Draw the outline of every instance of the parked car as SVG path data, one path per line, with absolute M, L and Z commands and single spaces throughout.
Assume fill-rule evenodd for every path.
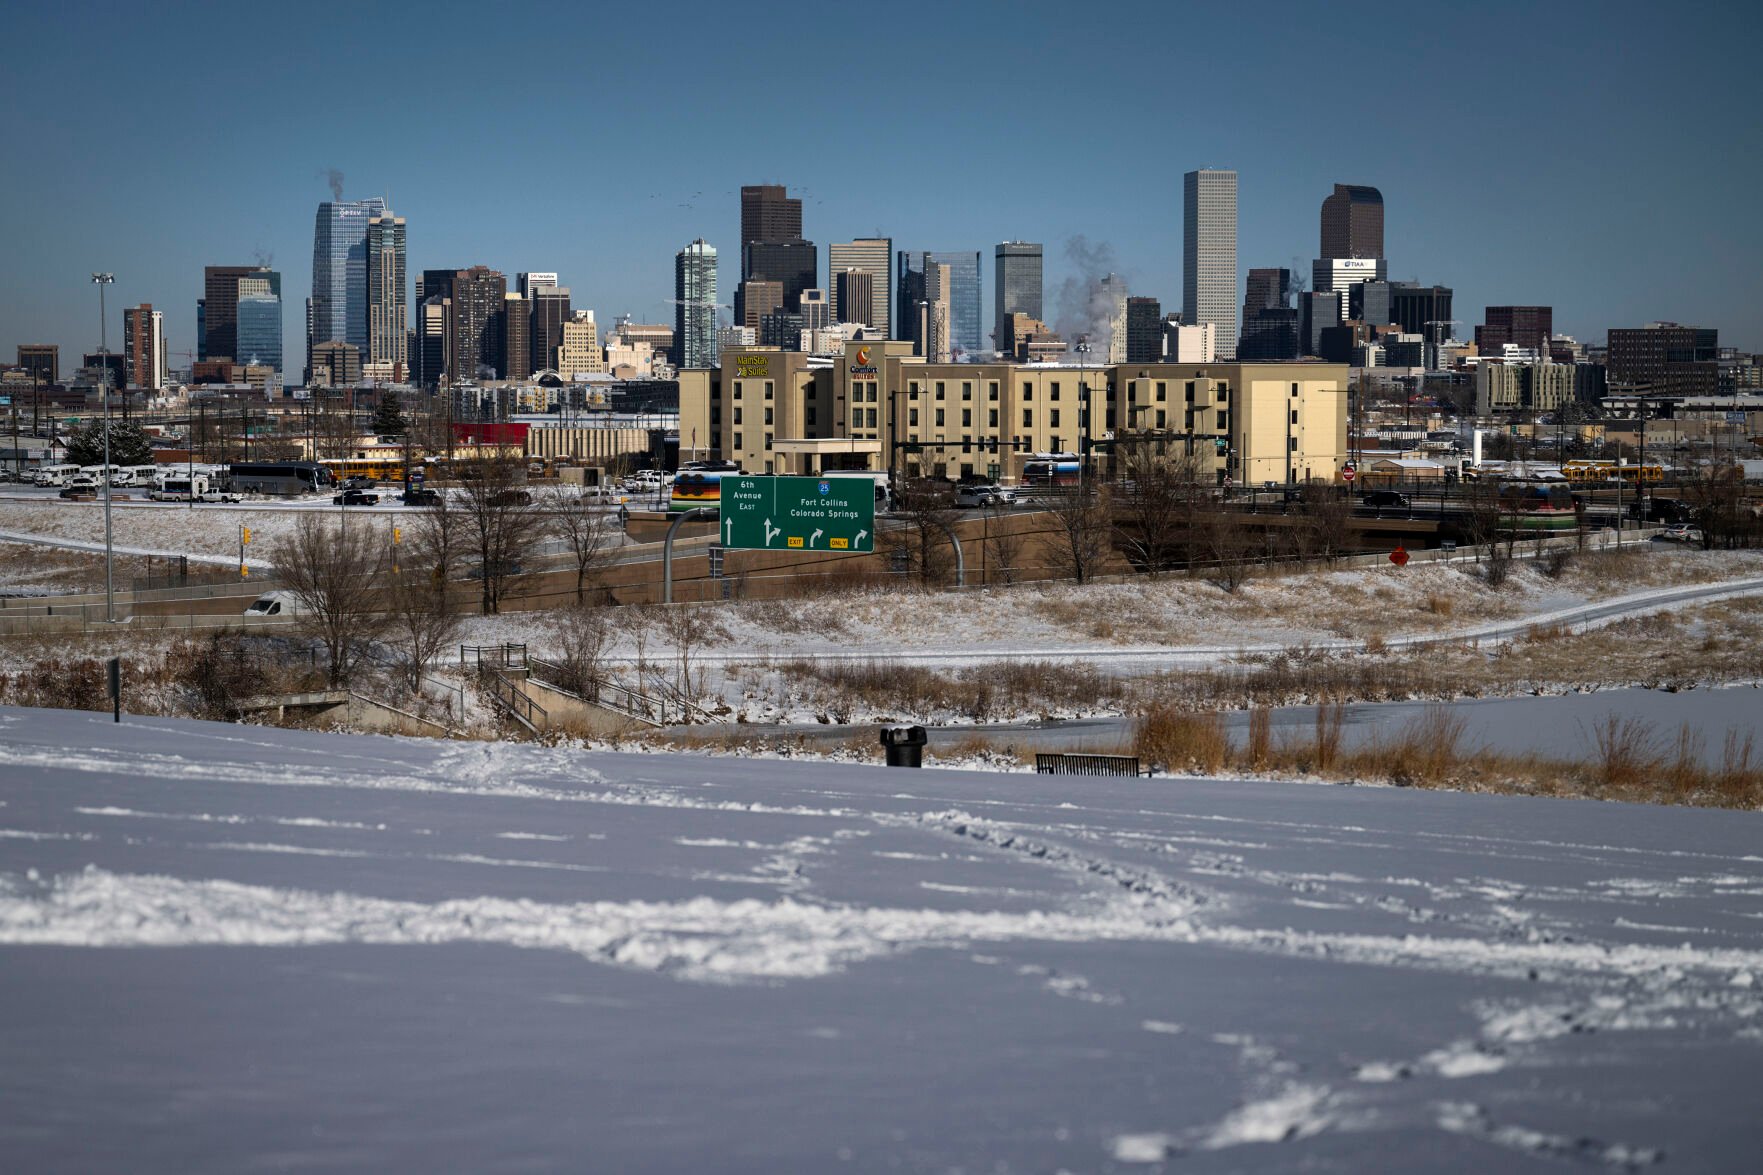
M 1675 542 L 1700 545 L 1703 541 L 1703 533 L 1699 528 L 1687 523 L 1675 523 L 1668 526 L 1654 537 L 1657 541 Z
M 89 491 L 94 491 L 100 488 L 100 482 L 96 476 L 89 474 L 82 473 L 74 475 L 68 479 L 67 488 Z
M 505 489 L 498 492 L 491 497 L 492 504 L 498 506 L 522 506 L 531 504 L 532 496 L 529 491 L 517 489 Z
M 437 490 L 419 487 L 412 487 L 399 495 L 399 501 L 406 505 L 417 506 L 428 506 L 440 504 L 441 494 Z
M 958 507 L 979 508 L 994 506 L 1009 506 L 1015 503 L 1016 495 L 1014 490 L 990 483 L 968 483 L 959 485 L 955 489 L 955 503 Z
M 377 505 L 379 501 L 379 494 L 351 488 L 332 498 L 332 504 L 343 506 L 362 505 Z
M 1361 500 L 1361 504 L 1368 507 L 1377 508 L 1408 509 L 1411 504 L 1409 499 L 1401 493 L 1391 490 L 1377 490 L 1366 493 Z
M 244 500 L 242 494 L 232 491 L 210 489 L 198 495 L 198 500 L 205 503 L 240 503 Z

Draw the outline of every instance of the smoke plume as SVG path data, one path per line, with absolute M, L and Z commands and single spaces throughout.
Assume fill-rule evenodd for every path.
M 343 200 L 344 182 L 344 173 L 336 168 L 321 169 L 318 174 L 324 177 L 329 185 L 334 201 L 339 201 Z
M 1117 267 L 1112 247 L 1106 242 L 1091 242 L 1081 233 L 1067 240 L 1064 249 L 1070 271 L 1058 287 L 1053 300 L 1057 317 L 1053 327 L 1072 345 L 1085 337 L 1093 352 L 1105 357 L 1112 342 L 1116 304 L 1114 290 L 1101 284 L 1104 278 L 1114 275 Z

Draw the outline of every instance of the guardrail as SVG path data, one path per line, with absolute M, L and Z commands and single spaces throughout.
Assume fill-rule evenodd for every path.
M 487 668 L 522 670 L 528 668 L 527 645 L 523 643 L 505 643 L 494 645 L 460 645 L 460 668 L 474 667 L 480 670 Z
M 533 733 L 538 734 L 549 726 L 548 712 L 522 690 L 514 681 L 497 668 L 489 667 L 482 677 L 488 683 L 491 700 Z

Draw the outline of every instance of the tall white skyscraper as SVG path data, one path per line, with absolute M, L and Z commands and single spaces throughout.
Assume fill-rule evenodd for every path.
M 892 239 L 881 238 L 829 244 L 828 252 L 829 291 L 833 298 L 831 312 L 836 321 L 859 322 L 885 332 L 885 337 L 894 338 L 890 316 L 893 304 Z M 854 269 L 864 271 L 872 277 L 869 307 L 848 307 L 841 303 L 836 276 Z
M 676 254 L 674 347 L 677 353 L 677 366 L 687 369 L 702 369 L 715 367 L 719 361 L 717 349 L 717 251 L 699 237 Z
M 1217 358 L 1223 360 L 1234 359 L 1238 335 L 1237 276 L 1237 173 L 1233 170 L 1202 169 L 1186 173 L 1184 180 L 1184 243 L 1183 268 L 1184 322 L 1189 325 L 1210 324 L 1215 328 Z

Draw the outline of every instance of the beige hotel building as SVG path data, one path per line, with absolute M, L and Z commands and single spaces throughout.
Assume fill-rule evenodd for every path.
M 1210 467 L 1217 482 L 1251 486 L 1336 480 L 1347 455 L 1347 368 L 1327 363 L 973 364 L 932 363 L 913 355 L 908 341 L 853 342 L 835 359 L 761 346 L 724 350 L 719 369 L 680 371 L 680 459 L 733 461 L 748 473 L 809 474 L 836 469 L 889 470 L 900 476 L 989 477 L 1009 483 L 1021 481 L 1024 463 L 1038 453 L 1086 453 L 1102 475 L 1113 472 L 1115 444 L 1144 440 L 1167 454 L 1192 452 Z

